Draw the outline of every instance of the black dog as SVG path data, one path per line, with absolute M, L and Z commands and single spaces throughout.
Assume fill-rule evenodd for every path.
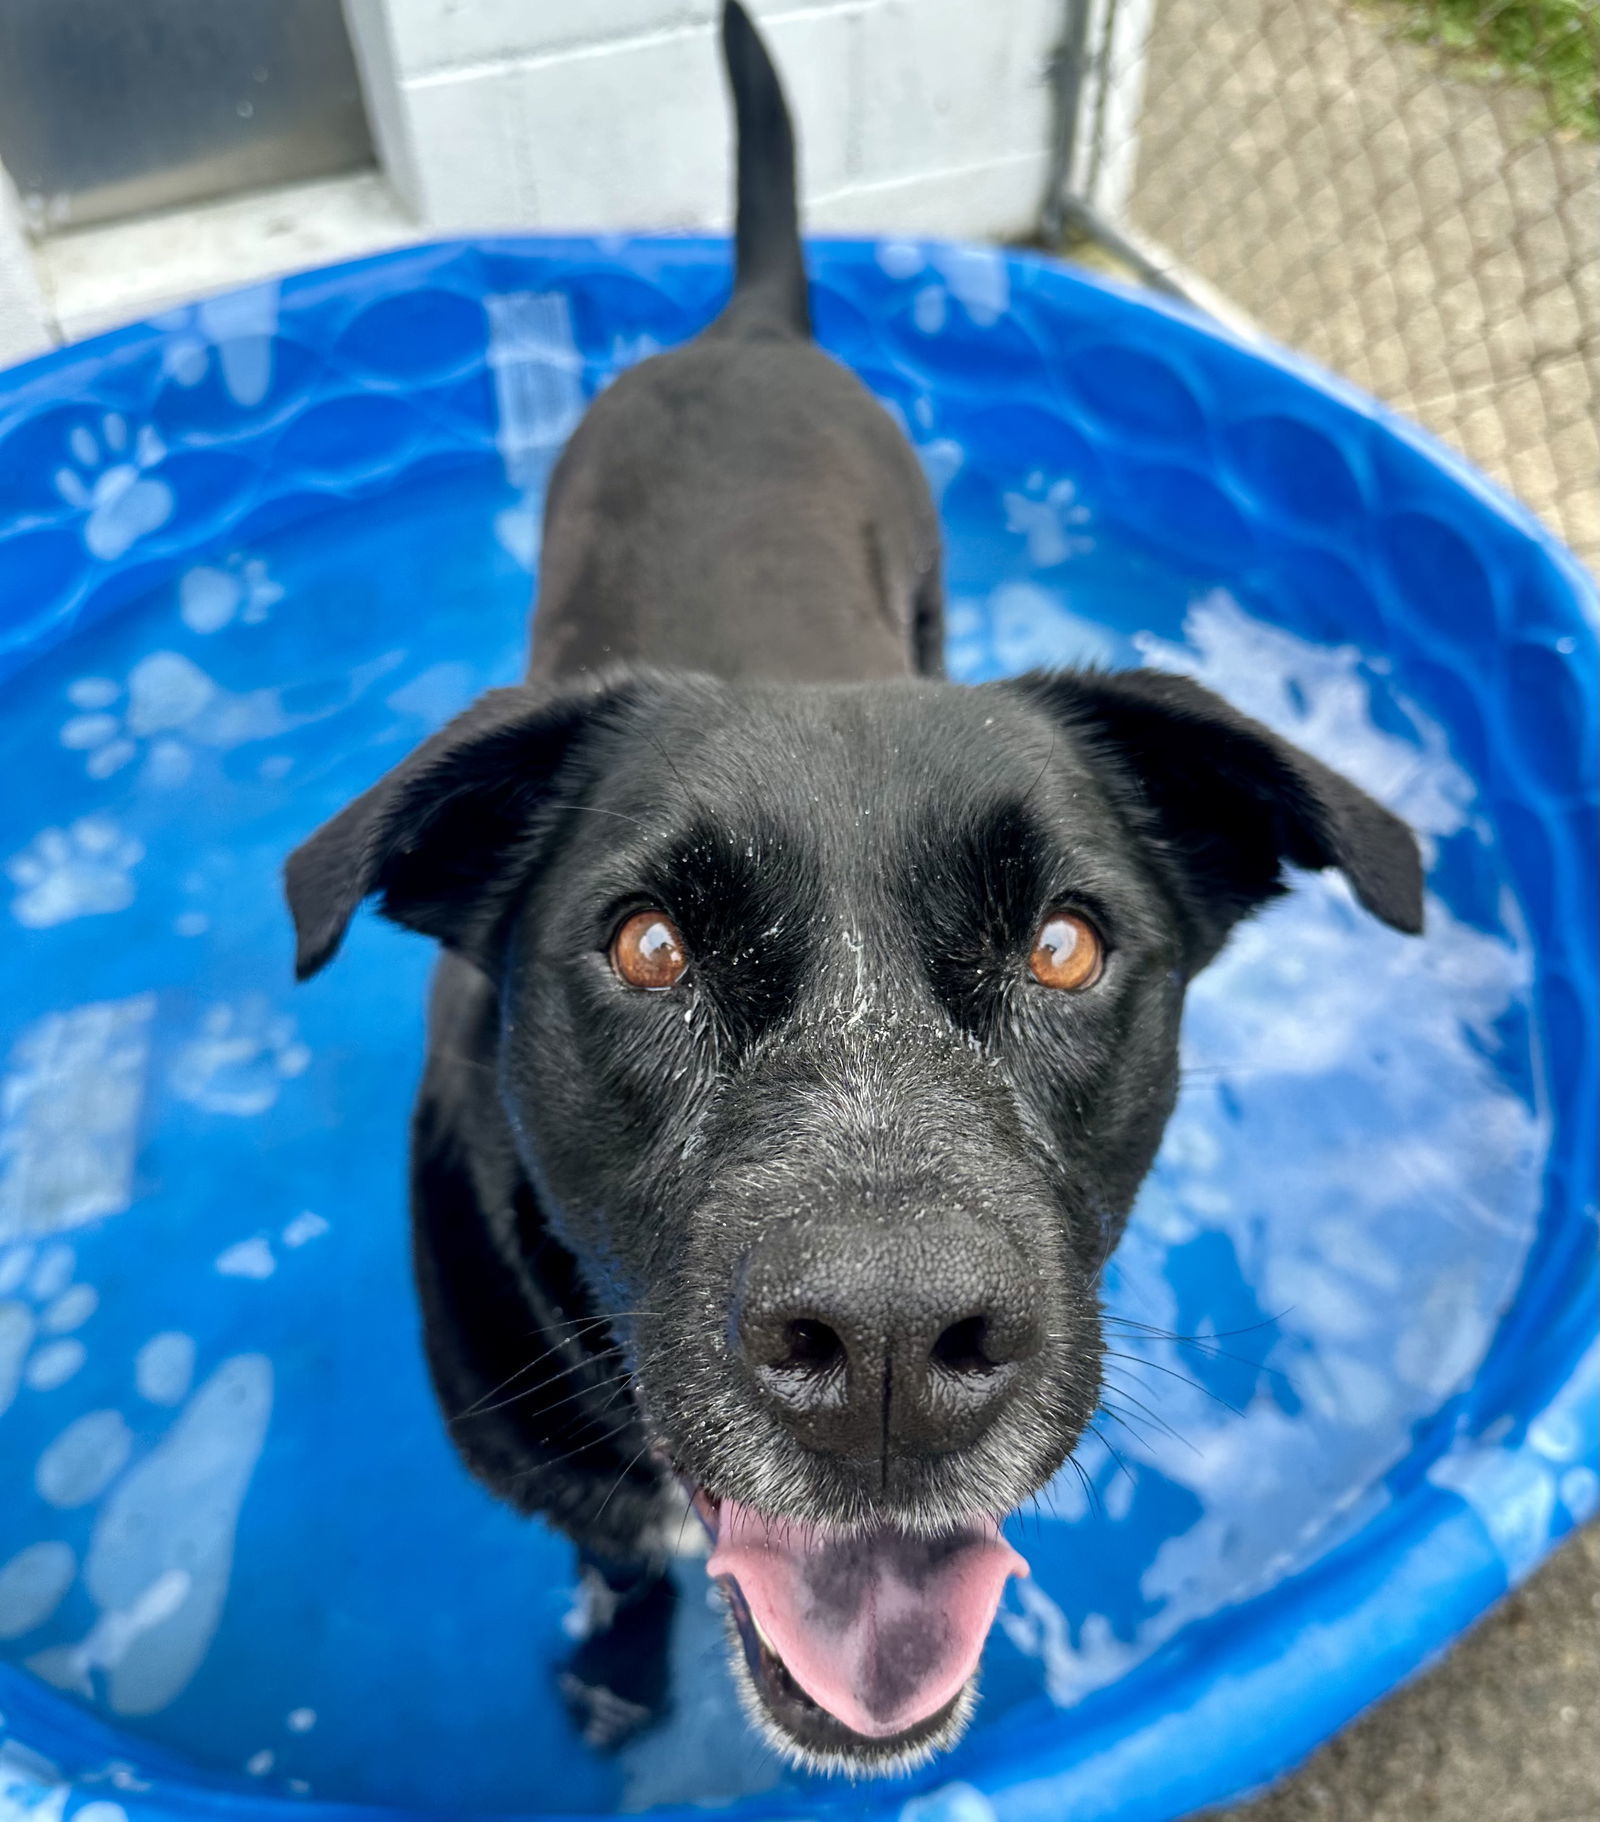
M 788 117 L 774 71 L 741 9 L 727 5 L 723 35 L 739 127 L 737 281 L 729 307 L 697 340 L 631 370 L 596 401 L 550 487 L 530 682 L 490 693 L 309 839 L 286 868 L 303 978 L 325 966 L 362 899 L 443 944 L 413 1146 L 415 1258 L 433 1377 L 457 1447 L 489 1488 L 567 1531 L 587 1562 L 596 1627 L 566 1680 L 591 1739 L 612 1740 L 660 1710 L 671 1597 L 664 1570 L 691 1501 L 711 1531 L 749 1710 L 791 1757 L 858 1772 L 909 1765 L 960 1733 L 980 1649 L 1014 1557 L 997 1523 L 1060 1469 L 1098 1405 L 1101 1353 L 1096 1284 L 1172 1109 L 1184 988 L 1239 920 L 1282 890 L 1281 865 L 1341 868 L 1373 914 L 1407 932 L 1421 925 L 1419 856 L 1407 828 L 1352 786 L 1186 679 L 1063 673 L 968 689 L 941 682 L 937 517 L 913 455 L 877 402 L 810 342 Z

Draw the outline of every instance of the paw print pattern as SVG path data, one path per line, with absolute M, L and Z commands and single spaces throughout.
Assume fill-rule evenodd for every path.
M 341 713 L 404 660 L 404 652 L 390 652 L 326 677 L 326 685 L 308 704 L 304 691 L 282 691 L 267 687 L 235 693 L 224 688 L 181 651 L 162 650 L 149 653 L 130 669 L 125 686 L 106 676 L 79 677 L 66 692 L 73 712 L 61 726 L 59 738 L 65 748 L 84 752 L 90 777 L 109 777 L 143 753 L 146 761 L 140 781 L 161 786 L 181 785 L 191 774 L 196 748 L 232 749 L 249 742 L 279 737 L 303 725 Z M 250 579 L 241 575 L 235 609 L 248 605 Z M 255 598 L 259 606 L 272 586 L 257 579 Z
M 1036 471 L 1028 476 L 1023 491 L 1006 493 L 1003 497 L 1008 531 L 1026 536 L 1029 560 L 1037 568 L 1049 568 L 1094 548 L 1094 540 L 1081 529 L 1090 522 L 1090 511 L 1078 501 L 1074 483 L 1064 478 L 1047 484 L 1044 475 Z
M 10 908 L 17 922 L 28 928 L 45 928 L 84 916 L 111 914 L 127 908 L 137 895 L 132 871 L 144 857 L 144 847 L 107 815 L 94 815 L 78 819 L 66 828 L 49 827 L 42 831 L 30 846 L 7 862 L 6 871 L 17 889 Z
M 912 241 L 891 241 L 880 244 L 876 251 L 877 263 L 895 281 L 903 284 L 921 275 L 924 280 L 913 301 L 912 318 L 917 329 L 928 337 L 940 334 L 947 324 L 949 299 L 954 298 L 978 328 L 990 328 L 1002 318 L 1010 303 L 1010 269 L 999 249 L 923 247 Z
M 123 1213 L 132 1201 L 139 1114 L 143 1100 L 156 995 L 144 993 L 113 1001 L 101 1001 L 49 1012 L 20 1031 L 0 1078 L 0 1244 L 61 1232 Z M 11 1284 L 0 1256 L 0 1297 Z M 75 1325 L 61 1320 L 56 1332 L 67 1335 Z
M 150 1337 L 135 1355 L 136 1388 L 146 1401 L 173 1409 L 165 1434 L 140 1457 L 127 1416 L 112 1407 L 69 1413 L 33 1463 L 32 1488 L 65 1536 L 34 1538 L 0 1559 L 0 1641 L 25 1640 L 56 1617 L 73 1586 L 81 1586 L 97 1615 L 82 1637 L 33 1651 L 26 1666 L 46 1681 L 90 1698 L 101 1694 L 117 1714 L 150 1714 L 174 1699 L 198 1669 L 218 1623 L 231 1569 L 233 1528 L 264 1440 L 272 1401 L 272 1369 L 264 1356 L 238 1355 L 223 1361 L 198 1389 L 191 1390 L 196 1350 L 192 1336 L 169 1330 Z M 93 1317 L 99 1302 L 93 1286 L 75 1281 L 79 1262 L 70 1244 L 0 1246 L 0 1413 L 25 1389 L 48 1393 L 32 1366 Z M 305 1709 L 290 1729 L 304 1732 L 316 1719 Z M 7 1815 L 4 1784 L 0 1781 L 0 1816 Z
M 120 717 L 108 712 L 121 694 L 121 686 L 109 678 L 87 677 L 74 682 L 68 689 L 69 703 L 81 712 L 64 723 L 60 732 L 60 743 L 70 750 L 81 750 L 86 752 L 86 769 L 91 777 L 102 779 L 111 775 L 134 757 L 137 750 L 135 743 L 125 737 Z
M 31 1244 L 0 1246 L 0 1414 L 10 1407 L 24 1387 L 38 1392 L 50 1392 L 74 1375 L 86 1359 L 86 1349 L 72 1332 L 87 1323 L 98 1306 L 98 1295 L 90 1285 L 71 1283 L 77 1264 L 72 1247 L 58 1243 L 37 1251 Z
M 58 1540 L 45 1540 L 26 1546 L 0 1567 L 0 1641 L 16 1638 L 44 1623 L 55 1612 L 77 1573 L 77 1558 L 70 1546 Z
M 71 1642 L 48 1645 L 25 1659 L 26 1667 L 51 1685 L 104 1701 L 116 1715 L 157 1713 L 179 1695 L 199 1668 L 214 1635 L 230 1580 L 235 1523 L 266 1436 L 274 1386 L 271 1365 L 264 1356 L 245 1354 L 226 1359 L 191 1396 L 158 1443 L 136 1461 L 126 1420 L 114 1409 L 80 1415 L 44 1449 L 34 1475 L 41 1496 L 65 1515 L 92 1506 L 92 1528 L 80 1568 L 71 1547 L 53 1541 L 29 1545 L 0 1570 L 0 1592 L 8 1575 L 14 1585 L 13 1637 L 33 1630 L 52 1615 L 76 1577 L 97 1615 L 86 1632 Z
M 213 369 L 213 359 L 223 391 L 237 404 L 249 407 L 260 404 L 271 388 L 275 361 L 275 335 L 279 312 L 280 283 L 271 280 L 174 310 L 154 320 L 169 333 L 163 356 L 164 369 L 179 385 L 189 389 L 200 384 Z
M 178 652 L 154 652 L 139 661 L 128 675 L 126 690 L 109 678 L 81 678 L 68 688 L 69 703 L 80 711 L 62 725 L 59 738 L 64 747 L 85 752 L 85 770 L 95 779 L 107 778 L 138 756 L 143 743 L 148 742 L 148 778 L 151 783 L 173 785 L 185 782 L 193 762 L 188 746 L 173 736 L 190 725 L 211 705 L 219 692 L 209 675 Z
M 986 599 L 955 598 L 947 605 L 947 662 L 950 675 L 958 681 L 975 681 L 998 674 L 1013 674 L 1029 669 L 1076 664 L 1111 664 L 1119 657 L 1117 644 L 1102 628 L 1072 611 L 1058 593 L 1031 581 L 1016 579 L 999 584 Z
M 300 1076 L 310 1064 L 311 1052 L 297 1037 L 294 1019 L 276 1012 L 265 999 L 254 995 L 233 1005 L 219 1004 L 207 1011 L 198 1034 L 181 1048 L 171 1068 L 170 1087 L 176 1097 L 206 1111 L 245 1117 L 262 1114 L 275 1104 L 283 1082 Z
M 214 1269 L 224 1276 L 262 1281 L 274 1275 L 280 1262 L 268 1234 L 259 1233 L 226 1248 L 214 1261 Z M 329 1231 L 329 1222 L 312 1211 L 303 1211 L 282 1228 L 279 1238 L 285 1248 L 295 1251 Z
M 236 621 L 249 626 L 267 619 L 271 608 L 284 594 L 282 587 L 272 580 L 265 559 L 234 551 L 219 565 L 198 565 L 186 572 L 179 584 L 179 612 L 185 624 L 196 634 L 209 635 Z
M 98 436 L 85 425 L 76 426 L 69 437 L 70 461 L 54 474 L 56 490 L 67 503 L 86 512 L 82 535 L 90 553 L 103 560 L 113 560 L 169 520 L 175 504 L 171 486 L 150 473 L 167 453 L 154 429 L 146 425 L 133 437 L 126 419 L 114 411 L 101 418 Z

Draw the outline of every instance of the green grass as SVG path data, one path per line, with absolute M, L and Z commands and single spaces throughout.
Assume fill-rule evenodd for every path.
M 1551 126 L 1600 139 L 1600 0 L 1386 0 L 1383 10 L 1399 17 L 1403 35 L 1434 46 L 1465 73 L 1487 80 L 1506 80 L 1541 91 Z

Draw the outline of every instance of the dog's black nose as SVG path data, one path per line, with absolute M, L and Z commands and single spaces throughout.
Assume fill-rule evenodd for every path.
M 745 1263 L 735 1317 L 736 1347 L 760 1392 L 807 1447 L 864 1461 L 884 1462 L 894 1454 L 928 1456 L 957 1451 L 976 1440 L 1012 1396 L 1026 1362 L 1039 1351 L 1043 1337 L 1037 1280 L 1006 1237 L 968 1221 L 933 1216 L 885 1224 L 792 1223 L 757 1245 Z

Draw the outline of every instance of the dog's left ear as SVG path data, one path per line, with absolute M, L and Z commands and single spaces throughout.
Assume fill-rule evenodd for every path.
M 632 694 L 624 686 L 597 683 L 573 688 L 525 686 L 491 690 L 316 831 L 288 857 L 284 871 L 285 890 L 297 934 L 296 975 L 301 981 L 317 973 L 337 953 L 353 913 L 365 898 L 381 893 L 383 914 L 483 963 L 512 891 L 533 857 L 549 787 L 582 732 Z
M 1143 670 L 1120 673 L 1033 674 L 1011 684 L 1105 758 L 1119 797 L 1130 805 L 1176 873 L 1196 926 L 1194 968 L 1211 959 L 1236 920 L 1283 891 L 1281 864 L 1342 870 L 1365 909 L 1407 935 L 1423 928 L 1423 876 L 1416 839 L 1407 825 L 1350 782 L 1186 676 Z

